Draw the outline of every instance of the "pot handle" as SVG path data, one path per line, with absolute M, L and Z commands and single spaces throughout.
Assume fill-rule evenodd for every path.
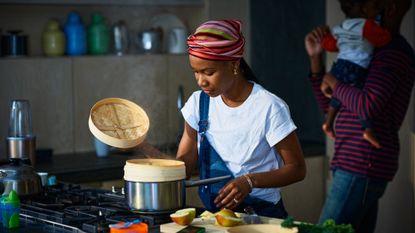
M 222 176 L 211 178 L 199 180 L 186 180 L 185 182 L 185 186 L 187 187 L 191 187 L 203 185 L 211 184 L 215 183 L 228 179 L 232 177 L 231 175 L 225 175 L 227 176 Z

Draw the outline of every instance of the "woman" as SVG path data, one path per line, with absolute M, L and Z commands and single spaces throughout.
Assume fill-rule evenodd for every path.
M 182 109 L 182 113 L 185 120 L 184 133 L 181 140 L 177 154 L 177 158 L 185 162 L 187 177 L 198 166 L 201 179 L 226 175 L 231 175 L 232 179 L 199 188 L 199 194 L 206 208 L 213 212 L 221 208 L 227 208 L 242 211 L 244 207 L 251 206 L 260 215 L 272 217 L 285 218 L 287 214 L 282 203 L 279 187 L 285 186 L 301 180 L 305 177 L 306 169 L 301 148 L 295 133 L 296 127 L 291 119 L 288 107 L 284 101 L 266 90 L 255 82 L 255 77 L 243 58 L 244 38 L 242 34 L 240 21 L 230 20 L 207 21 L 196 29 L 195 33 L 188 38 L 190 64 L 195 76 L 197 83 L 202 90 L 194 92 Z

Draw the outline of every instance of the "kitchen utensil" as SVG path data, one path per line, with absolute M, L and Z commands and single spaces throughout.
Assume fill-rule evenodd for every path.
M 38 172 L 36 173 L 40 176 L 41 180 L 41 183 L 43 187 L 47 186 L 48 184 L 48 173 L 46 172 Z
M 108 145 L 100 141 L 99 139 L 95 138 L 94 139 L 94 144 L 97 157 L 107 157 L 109 153 L 109 149 L 110 149 Z
M 187 41 L 186 43 L 187 36 L 187 32 L 185 28 L 181 27 L 175 27 L 177 28 L 172 28 L 169 33 L 168 42 L 168 52 L 171 54 L 182 54 L 187 52 Z
M 124 21 L 121 20 L 114 24 L 114 25 L 112 29 L 113 49 L 114 53 L 119 56 L 126 54 L 128 50 L 129 45 L 128 32 L 127 27 Z
M 7 34 L 2 36 L 1 42 L 2 44 L 2 52 L 3 56 L 17 57 L 18 56 L 24 56 L 28 54 L 28 47 L 27 42 L 28 44 L 28 38 L 26 35 L 22 35 L 20 30 L 9 30 L 11 31 L 7 31 Z
M 36 139 L 33 133 L 31 111 L 30 104 L 28 100 L 12 100 L 10 107 L 10 116 L 9 121 L 8 136 L 6 140 L 7 146 L 8 155 L 9 159 L 14 159 L 25 160 L 30 159 L 33 166 L 35 163 L 35 149 Z
M 127 204 L 133 211 L 149 213 L 168 213 L 184 207 L 185 203 L 185 188 L 190 187 L 210 184 L 231 178 L 231 176 L 225 176 L 212 178 L 203 180 L 189 181 L 185 181 L 185 167 L 183 162 L 174 160 L 152 159 L 136 159 L 132 160 L 128 160 L 124 168 L 125 192 Z
M 169 41 L 168 38 L 170 31 L 174 28 L 182 28 L 186 29 L 186 26 L 181 19 L 177 16 L 173 14 L 169 13 L 163 13 L 153 16 L 150 20 L 150 24 L 152 28 L 160 28 L 162 33 L 161 32 L 162 37 L 161 46 L 161 52 L 163 53 L 167 53 L 168 51 L 168 45 Z
M 246 224 L 261 224 L 262 222 L 260 218 L 255 212 L 253 208 L 249 206 L 247 206 L 244 210 L 247 214 L 248 215 L 243 217 L 244 221 Z
M 54 20 L 49 20 L 45 30 L 42 34 L 42 45 L 43 53 L 47 56 L 60 56 L 64 55 L 65 51 L 65 37 L 64 33 L 60 30 L 58 21 Z
M 178 112 L 179 118 L 178 127 L 179 131 L 178 129 L 177 141 L 177 145 L 179 145 L 181 138 L 183 133 L 184 121 L 183 117 L 181 113 L 181 109 L 183 108 L 183 103 L 184 95 L 183 86 L 181 85 L 180 84 L 178 88 L 177 105 Z
M 108 145 L 118 148 L 131 148 L 140 144 L 145 138 L 149 129 L 150 125 L 149 119 L 145 111 L 138 105 L 128 100 L 119 98 L 106 98 L 95 103 L 90 112 L 88 124 L 91 132 L 97 139 Z
M 137 42 L 138 51 L 141 53 L 150 54 L 159 53 L 161 48 L 161 31 L 157 29 L 152 29 L 144 31 L 138 33 L 137 35 L 137 39 L 136 44 Z

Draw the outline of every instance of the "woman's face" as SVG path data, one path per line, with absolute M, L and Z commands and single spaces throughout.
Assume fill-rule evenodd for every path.
M 207 94 L 212 97 L 215 97 L 227 92 L 232 87 L 236 80 L 234 73 L 234 68 L 237 63 L 236 61 L 214 61 L 206 60 L 190 55 L 189 56 L 190 65 L 195 75 L 195 78 L 199 87 Z

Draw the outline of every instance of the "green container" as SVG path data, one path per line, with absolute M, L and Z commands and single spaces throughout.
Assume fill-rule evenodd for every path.
M 100 55 L 107 54 L 109 51 L 109 30 L 107 26 L 104 21 L 104 19 L 100 14 L 96 13 L 92 15 L 92 19 L 91 23 L 88 28 L 88 50 L 89 54 L 96 55 Z
M 64 55 L 65 51 L 65 34 L 61 31 L 59 27 L 59 23 L 55 20 L 50 20 L 47 25 L 46 29 L 42 34 L 42 45 L 43 53 L 47 56 L 60 56 Z

